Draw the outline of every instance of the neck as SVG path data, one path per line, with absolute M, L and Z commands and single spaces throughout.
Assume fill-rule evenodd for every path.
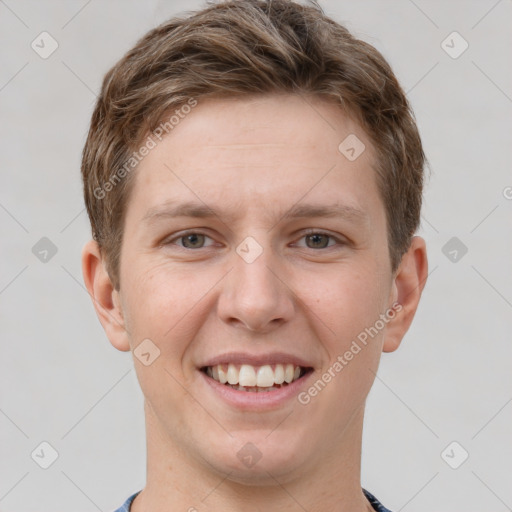
M 149 510 L 180 510 L 192 512 L 210 511 L 237 512 L 241 510 L 251 512 L 260 510 L 286 512 L 322 512 L 326 511 L 353 512 L 371 511 L 372 509 L 362 492 L 360 481 L 360 468 L 363 409 L 358 410 L 340 436 L 337 446 L 324 455 L 319 463 L 313 463 L 310 467 L 298 468 L 291 474 L 266 473 L 255 485 L 231 480 L 228 471 L 223 474 L 215 470 L 206 462 L 193 459 L 166 434 L 146 402 L 145 406 L 147 445 L 147 480 L 145 488 L 132 503 L 131 512 L 141 512 Z

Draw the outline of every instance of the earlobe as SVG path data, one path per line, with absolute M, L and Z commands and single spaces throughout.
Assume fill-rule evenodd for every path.
M 115 289 L 109 276 L 99 246 L 96 241 L 91 240 L 84 247 L 82 251 L 82 269 L 84 281 L 99 319 L 112 345 L 120 351 L 130 351 L 129 337 L 127 332 L 119 295 L 119 292 Z
M 403 256 L 398 270 L 395 277 L 391 297 L 391 304 L 397 303 L 395 318 L 389 323 L 386 329 L 385 337 L 383 347 L 383 352 L 392 352 L 398 348 L 405 334 L 409 328 L 415 315 L 428 274 L 428 266 L 426 249 L 426 245 L 424 239 L 418 236 L 414 236 L 409 249 Z

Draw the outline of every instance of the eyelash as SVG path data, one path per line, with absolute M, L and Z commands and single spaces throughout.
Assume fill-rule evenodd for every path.
M 336 244 L 329 245 L 327 247 L 314 249 L 316 248 L 305 247 L 306 249 L 310 249 L 314 251 L 323 250 L 334 247 L 336 245 L 342 246 L 347 244 L 338 238 L 327 232 L 320 230 L 309 229 L 299 238 L 301 239 L 313 235 L 320 235 L 325 236 L 336 242 Z M 177 236 L 164 242 L 163 245 L 174 245 L 173 242 L 180 240 L 188 236 L 193 235 L 202 235 L 206 237 L 212 239 L 206 233 L 199 231 L 194 230 L 190 230 L 181 233 Z M 197 251 L 201 249 L 204 249 L 211 246 L 202 247 L 195 249 L 193 249 L 181 246 L 177 246 L 183 249 L 189 251 Z

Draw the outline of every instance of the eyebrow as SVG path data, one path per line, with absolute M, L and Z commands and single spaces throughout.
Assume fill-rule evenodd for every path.
M 230 213 L 221 209 L 210 208 L 206 204 L 198 202 L 188 202 L 178 203 L 174 201 L 169 201 L 161 205 L 149 209 L 142 219 L 143 222 L 150 223 L 162 219 L 166 219 L 179 217 L 210 218 L 216 217 L 227 220 L 233 220 L 237 214 Z M 368 216 L 363 210 L 352 206 L 340 204 L 321 205 L 313 204 L 295 204 L 286 213 L 278 215 L 276 219 L 276 223 L 285 218 L 289 219 L 300 218 L 344 218 L 350 221 L 359 222 L 367 220 Z

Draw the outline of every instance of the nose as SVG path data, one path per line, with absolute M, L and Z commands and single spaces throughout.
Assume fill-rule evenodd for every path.
M 270 332 L 290 320 L 294 313 L 295 307 L 294 295 L 284 273 L 279 271 L 279 265 L 277 259 L 272 253 L 270 248 L 265 248 L 258 258 L 251 262 L 245 261 L 238 253 L 233 253 L 233 268 L 224 281 L 224 285 L 218 301 L 218 314 L 222 321 L 237 327 L 242 326 L 248 330 L 260 333 Z

